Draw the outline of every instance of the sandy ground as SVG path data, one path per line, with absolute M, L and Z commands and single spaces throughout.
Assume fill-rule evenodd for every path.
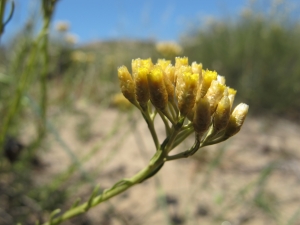
M 218 224 L 226 225 L 235 224 L 290 224 L 300 224 L 300 217 L 294 216 L 300 213 L 300 140 L 299 136 L 300 128 L 298 124 L 286 120 L 271 118 L 254 118 L 248 117 L 240 133 L 224 143 L 202 149 L 193 157 L 186 159 L 182 159 L 167 163 L 156 176 L 130 189 L 124 193 L 90 210 L 85 217 L 71 221 L 65 224 L 99 224 L 103 225 L 140 224 Z M 86 125 L 82 122 L 82 116 L 75 116 L 61 115 L 53 126 L 58 128 L 59 140 L 54 133 L 50 134 L 46 153 L 41 156 L 46 168 L 42 173 L 37 173 L 38 182 L 46 184 L 53 178 L 64 173 L 72 163 L 72 154 L 81 162 L 92 151 L 91 157 L 86 160 L 76 172 L 63 185 L 71 191 L 71 198 L 76 199 L 80 196 L 86 200 L 94 184 L 99 184 L 101 188 L 109 188 L 120 179 L 131 176 L 143 168 L 154 153 L 154 146 L 147 127 L 140 114 L 135 109 L 131 117 L 126 113 L 110 107 L 102 109 L 81 104 L 77 110 L 85 112 L 90 119 L 90 134 L 85 142 L 79 140 L 75 133 Z M 164 128 L 161 122 L 157 121 L 156 126 L 158 134 L 162 141 L 165 136 Z M 193 142 L 192 136 L 176 150 L 186 150 Z M 78 186 L 78 180 L 83 182 Z

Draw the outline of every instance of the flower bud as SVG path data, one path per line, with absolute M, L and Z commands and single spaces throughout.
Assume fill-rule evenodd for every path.
M 237 90 L 236 92 L 236 90 L 232 88 L 228 88 L 228 95 L 230 102 L 231 107 L 232 107 Z
M 183 83 L 184 83 L 183 79 L 183 75 L 184 73 L 188 73 L 192 74 L 192 68 L 189 66 L 181 66 L 181 67 L 175 70 L 176 87 L 175 92 L 176 90 L 176 97 L 180 96 L 179 95 L 180 90 L 181 91 Z
M 163 72 L 164 76 L 164 81 L 165 87 L 167 91 L 168 95 L 168 101 L 172 102 L 174 101 L 175 93 L 174 89 L 174 85 L 166 74 L 167 73 Z
M 194 109 L 194 113 L 193 124 L 195 132 L 199 134 L 202 134 L 207 131 L 209 127 L 211 122 L 210 105 L 208 100 L 206 96 L 204 97 L 196 100 L 196 101 Z
M 180 73 L 179 79 L 177 80 L 176 93 L 178 104 L 179 111 L 180 111 L 182 116 L 187 116 L 188 112 L 193 108 L 195 101 L 197 91 L 199 76 L 198 74 L 193 74 L 190 72 L 182 72 L 184 73 Z
M 166 106 L 168 102 L 168 94 L 165 85 L 164 80 L 164 76 L 162 68 L 158 65 L 155 65 L 148 74 L 148 83 L 150 95 L 150 99 L 153 105 L 157 108 L 161 110 L 165 109 Z
M 142 60 L 141 61 L 141 66 L 145 67 L 150 70 L 153 66 L 153 64 L 151 58 L 146 59 Z
M 140 66 L 140 63 L 141 59 L 139 58 L 135 59 L 133 59 L 131 63 L 132 70 L 132 74 L 134 78 L 135 78 L 137 71 L 137 70 Z
M 202 75 L 202 65 L 200 62 L 199 64 L 196 62 L 193 62 L 191 65 L 193 74 L 194 73 L 198 73 L 196 74 Z
M 155 64 L 161 66 L 162 70 L 164 71 L 165 70 L 167 66 L 171 64 L 171 61 L 169 60 L 162 59 L 158 59 L 157 62 L 157 64 Z
M 128 67 L 122 66 L 118 68 L 118 76 L 120 83 L 120 87 L 123 94 L 130 102 L 134 103 L 136 102 L 135 89 L 135 84 L 132 77 L 127 68 Z
M 176 70 L 180 68 L 182 66 L 188 66 L 188 58 L 186 57 L 176 57 L 175 60 L 175 68 Z
M 212 81 L 217 79 L 217 72 L 208 70 L 202 72 L 202 82 L 200 87 L 198 91 L 197 98 L 201 98 L 204 97 L 208 90 L 210 86 Z
M 225 81 L 226 81 L 224 76 L 218 75 L 217 76 L 217 81 L 222 84 L 225 85 Z
M 227 127 L 226 127 L 224 136 L 226 137 L 230 137 L 238 133 L 242 126 L 248 112 L 249 107 L 248 105 L 244 103 L 241 103 L 237 106 L 236 106 L 231 115 L 229 119 L 229 121 Z
M 195 109 L 195 103 L 191 110 L 190 109 L 186 117 L 189 119 L 187 120 L 193 121 Z
M 175 67 L 170 64 L 164 69 L 166 70 L 164 70 L 166 77 L 170 80 L 173 85 L 175 85 L 176 80 L 175 79 Z
M 188 65 L 188 58 L 186 57 L 176 57 L 175 60 L 175 71 L 174 75 L 175 85 L 177 85 L 177 81 L 179 74 L 185 72 L 180 69 L 184 66 L 185 67 L 191 67 L 189 66 Z M 191 70 L 190 72 L 192 72 Z
M 229 121 L 231 110 L 230 100 L 229 99 L 227 95 L 224 95 L 218 104 L 217 108 L 215 112 L 213 120 L 213 124 L 214 132 L 217 133 L 226 128 L 227 125 Z
M 199 85 L 202 81 L 202 65 L 200 62 L 199 64 L 195 62 L 193 62 L 191 66 L 192 68 L 192 72 L 195 73 L 199 74 Z
M 139 58 L 132 60 L 132 64 L 131 62 L 132 68 L 132 73 L 134 78 L 135 78 L 138 68 L 143 67 L 147 68 L 149 71 L 150 69 L 153 65 L 151 58 L 146 59 L 142 59 Z
M 209 89 L 208 90 L 206 95 L 210 104 L 210 111 L 212 115 L 215 112 L 216 108 L 216 107 L 223 96 L 224 91 L 226 86 L 220 83 L 216 80 L 213 80 Z
M 148 84 L 148 80 L 147 76 L 149 73 L 149 69 L 145 67 L 140 67 L 138 68 L 137 68 L 134 81 L 135 81 L 135 88 L 136 98 L 140 105 L 145 105 L 148 101 L 150 97 L 149 92 Z

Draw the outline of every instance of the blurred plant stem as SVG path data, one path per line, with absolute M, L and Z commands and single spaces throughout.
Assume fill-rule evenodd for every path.
M 93 207 L 119 194 L 123 192 L 128 189 L 134 185 L 142 182 L 146 179 L 154 174 L 161 168 L 164 163 L 166 155 L 164 154 L 167 152 L 160 148 L 151 159 L 149 164 L 143 169 L 131 178 L 127 179 L 123 179 L 118 182 L 109 189 L 104 190 L 103 193 L 95 197 L 94 196 L 97 189 L 96 188 L 88 201 L 84 203 L 69 210 L 60 216 L 56 218 L 52 219 L 48 222 L 47 222 L 42 225 L 53 225 L 58 224 L 68 219 L 80 214 L 84 213 Z
M 88 201 L 78 206 L 78 202 L 70 209 L 58 217 L 54 217 L 61 211 L 59 209 L 55 210 L 51 215 L 49 221 L 42 225 L 52 225 L 59 224 L 64 221 L 68 219 L 78 215 L 87 212 L 91 208 L 125 191 L 131 187 L 142 182 L 155 175 L 163 166 L 166 161 L 169 161 L 169 153 L 173 148 L 177 135 L 181 132 L 189 132 L 189 130 L 183 125 L 184 121 L 184 117 L 179 116 L 177 122 L 173 124 L 170 129 L 170 133 L 161 144 L 159 144 L 154 126 L 155 113 L 150 112 L 147 107 L 144 109 L 140 108 L 140 109 L 149 129 L 156 147 L 156 152 L 150 160 L 148 165 L 143 169 L 132 177 L 128 179 L 123 179 L 114 184 L 111 188 L 104 190 L 101 194 L 97 195 L 98 189 L 99 188 L 95 188 L 94 192 L 90 197 Z M 192 145 L 192 148 L 199 148 L 198 144 L 196 147 Z M 182 158 L 189 157 L 185 154 Z M 191 152 L 191 149 L 187 151 Z
M 40 87 L 41 95 L 40 100 L 41 120 L 38 126 L 38 138 L 39 142 L 43 139 L 46 133 L 46 126 L 47 120 L 46 122 L 47 100 L 47 77 L 49 66 L 48 42 L 48 33 L 50 24 L 54 9 L 55 3 L 57 1 L 49 0 L 43 0 L 42 8 L 43 14 L 43 26 L 42 30 L 43 36 L 41 43 L 42 63 L 42 69 L 43 67 L 40 77 Z
M 11 9 L 8 17 L 4 23 L 4 19 L 5 9 L 7 1 L 5 0 L 1 0 L 0 5 L 0 39 L 1 41 L 1 37 L 4 31 L 4 29 L 5 25 L 9 22 L 12 17 L 14 10 L 14 1 L 11 1 Z
M 4 18 L 4 14 L 6 2 L 6 0 L 2 0 L 0 3 L 0 38 L 4 30 L 4 26 L 3 22 L 2 22 Z
M 48 63 L 49 59 L 48 54 L 48 34 L 51 18 L 53 13 L 56 0 L 43 0 L 42 4 L 43 22 L 43 26 L 35 41 L 33 42 L 30 54 L 29 55 L 27 64 L 25 68 L 21 74 L 17 84 L 17 87 L 13 96 L 10 102 L 8 113 L 4 117 L 3 122 L 3 126 L 0 135 L 0 146 L 2 147 L 4 143 L 10 126 L 14 118 L 18 112 L 20 106 L 21 100 L 24 94 L 29 86 L 31 79 L 34 74 L 33 70 L 36 63 L 38 59 L 37 56 L 40 50 L 42 55 L 42 71 L 40 75 L 40 87 L 41 91 L 40 98 L 40 103 L 41 121 L 38 121 L 38 136 L 36 141 L 29 147 L 30 151 L 30 155 L 32 155 L 32 151 L 38 146 L 45 135 L 46 125 L 47 96 L 47 83 Z

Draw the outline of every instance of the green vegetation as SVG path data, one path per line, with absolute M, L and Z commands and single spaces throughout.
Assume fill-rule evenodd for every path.
M 296 96 L 300 96 L 300 87 L 298 82 L 300 78 L 300 66 L 299 62 L 300 54 L 300 23 L 298 20 L 294 21 L 281 11 L 274 12 L 270 15 L 248 10 L 236 20 L 231 22 L 227 20 L 223 21 L 215 21 L 210 23 L 206 27 L 187 36 L 186 41 L 184 41 L 185 50 L 185 54 L 195 60 L 202 62 L 205 68 L 214 68 L 218 73 L 226 75 L 228 82 L 234 86 L 239 92 L 239 97 L 250 104 L 252 112 L 273 114 L 295 118 L 299 118 L 300 100 Z

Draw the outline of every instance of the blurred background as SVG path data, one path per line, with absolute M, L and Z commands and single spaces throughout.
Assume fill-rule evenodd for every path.
M 300 138 L 300 3 L 296 0 L 259 0 L 167 1 L 149 0 L 145 1 L 121 0 L 101 1 L 59 0 L 55 8 L 49 30 L 48 67 L 43 66 L 43 53 L 40 48 L 33 55 L 36 38 L 43 24 L 39 0 L 16 0 L 13 15 L 0 37 L 0 128 L 2 140 L 0 163 L 0 224 L 35 224 L 36 220 L 45 221 L 55 208 L 68 209 L 77 198 L 86 200 L 97 183 L 102 190 L 111 186 L 121 178 L 131 176 L 144 166 L 152 156 L 154 145 L 140 114 L 120 94 L 116 68 L 122 65 L 130 66 L 132 58 L 152 58 L 153 63 L 159 58 L 171 59 L 174 64 L 174 56 L 188 56 L 190 63 L 196 61 L 226 77 L 227 85 L 237 90 L 235 103 L 244 102 L 250 105 L 249 115 L 240 133 L 230 140 L 217 146 L 205 148 L 190 159 L 171 162 L 155 177 L 87 213 L 65 224 L 187 224 L 300 224 Z M 40 87 L 40 74 L 45 74 L 47 90 Z M 163 140 L 164 134 L 162 124 L 157 120 L 157 129 Z M 7 2 L 4 18 L 8 17 L 11 5 Z M 185 141 L 182 148 L 188 148 L 193 139 Z M 41 126 L 44 117 L 45 127 Z

